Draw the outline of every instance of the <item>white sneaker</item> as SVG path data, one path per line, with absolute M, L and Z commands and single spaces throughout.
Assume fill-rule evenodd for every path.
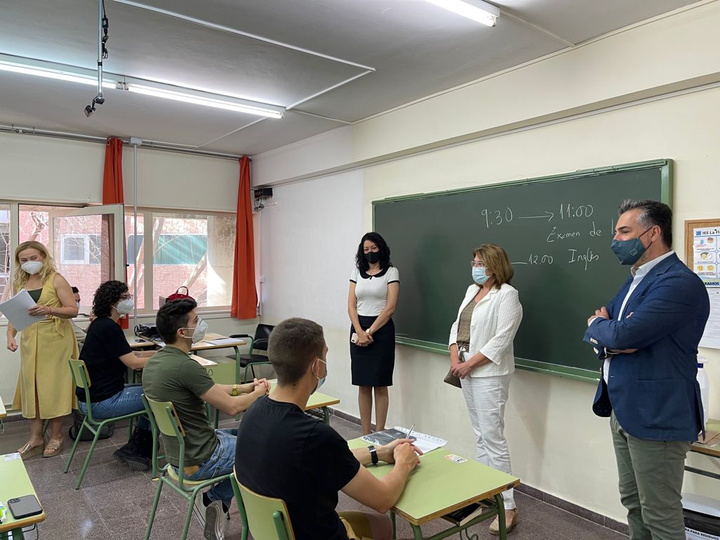
M 229 513 L 224 511 L 223 506 L 221 501 L 217 500 L 218 501 L 212 501 L 207 507 L 205 513 L 204 536 L 205 540 L 225 540 L 225 530 L 229 517 Z
M 206 523 L 206 512 L 207 508 L 203 502 L 203 493 L 199 493 L 195 498 L 193 506 L 193 513 L 199 524 L 204 530 Z

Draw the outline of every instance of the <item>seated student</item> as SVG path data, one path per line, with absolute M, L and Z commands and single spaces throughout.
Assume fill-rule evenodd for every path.
M 83 344 L 86 336 L 86 330 L 79 326 L 75 323 L 74 319 L 70 319 L 70 322 L 77 341 L 80 348 Z M 72 285 L 71 289 L 73 293 L 74 299 L 77 305 L 78 309 L 80 308 L 81 297 L 78 288 Z M 79 316 L 83 314 L 78 313 Z
M 125 283 L 112 280 L 101 284 L 95 293 L 93 301 L 93 312 L 97 315 L 88 328 L 87 333 L 80 357 L 86 364 L 91 383 L 89 394 L 94 417 L 100 419 L 127 414 L 143 410 L 144 406 L 141 399 L 142 389 L 140 385 L 125 384 L 126 368 L 139 369 L 144 367 L 147 360 L 154 352 L 133 352 L 122 330 L 117 322 L 120 316 L 131 312 L 133 308 L 133 300 Z M 152 445 L 149 422 L 146 417 L 140 417 L 135 430 L 129 442 L 114 453 L 115 457 L 122 462 L 126 462 L 132 470 L 139 471 L 147 470 L 150 464 Z M 85 391 L 78 387 L 76 391 L 79 409 L 86 415 Z
M 262 495 L 283 499 L 288 507 L 289 517 L 297 540 L 341 540 L 370 537 L 376 539 L 390 538 L 392 530 L 388 516 L 360 512 L 336 513 L 339 490 L 361 503 L 381 513 L 387 512 L 400 496 L 410 473 L 419 462 L 415 448 L 408 439 L 398 440 L 388 445 L 350 450 L 345 440 L 331 427 L 304 414 L 303 410 L 311 394 L 323 384 L 327 375 L 326 355 L 328 351 L 321 326 L 309 320 L 296 318 L 283 321 L 270 333 L 268 355 L 278 378 L 278 385 L 269 396 L 259 399 L 245 414 L 238 430 L 235 469 L 241 484 Z M 364 467 L 379 460 L 395 464 L 391 472 L 378 480 Z
M 256 380 L 252 383 L 236 385 L 215 384 L 206 369 L 189 357 L 192 344 L 203 339 L 208 325 L 195 312 L 196 302 L 190 298 L 165 303 L 158 311 L 156 322 L 157 330 L 167 345 L 148 361 L 143 374 L 143 387 L 147 397 L 157 401 L 169 401 L 173 403 L 186 434 L 184 462 L 186 478 L 190 480 L 200 480 L 231 473 L 233 468 L 236 437 L 236 430 L 214 430 L 207 419 L 204 402 L 229 415 L 235 415 L 247 409 L 256 399 L 269 391 L 269 385 L 266 380 Z M 230 482 L 224 480 L 195 499 L 195 514 L 203 527 L 205 539 L 223 539 L 233 492 Z M 174 438 L 163 438 L 167 460 L 174 468 L 179 466 L 179 446 Z

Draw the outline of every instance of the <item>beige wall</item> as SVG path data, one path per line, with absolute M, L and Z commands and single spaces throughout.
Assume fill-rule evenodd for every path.
M 388 197 L 496 183 L 598 167 L 663 158 L 675 160 L 674 195 L 676 251 L 683 258 L 684 219 L 719 218 L 717 172 L 720 168 L 720 88 L 708 86 L 696 91 L 678 92 L 720 80 L 720 59 L 714 51 L 720 49 L 720 6 L 716 1 L 616 33 L 595 42 L 340 130 L 344 141 L 350 136 L 347 170 L 357 168 L 361 159 L 379 163 L 346 173 L 317 159 L 316 173 L 322 177 L 331 166 L 334 180 L 346 189 L 332 194 L 336 201 L 355 196 L 359 172 L 362 179 L 362 219 L 349 229 L 360 234 L 372 226 L 372 201 Z M 624 520 L 624 511 L 618 502 L 615 464 L 607 422 L 590 412 L 595 385 L 519 370 L 513 380 L 506 415 L 506 428 L 515 472 L 525 483 L 615 519 Z M 398 346 L 389 423 L 404 425 L 447 438 L 455 451 L 473 456 L 473 439 L 461 394 L 441 381 L 448 367 L 445 356 Z M 314 266 L 313 276 L 298 275 L 303 297 L 317 298 L 313 313 L 324 306 L 338 318 L 324 321 L 330 352 L 327 392 L 341 397 L 341 409 L 357 416 L 356 390 L 349 384 L 348 320 L 338 310 L 346 301 L 345 291 L 336 288 L 335 282 L 348 279 L 332 262 Z M 256 157 L 259 168 L 255 184 L 276 183 L 310 174 L 308 166 L 332 147 L 322 137 Z M 700 350 L 708 358 L 711 383 L 711 417 L 720 418 L 720 350 Z M 269 288 L 263 300 L 273 305 L 273 321 L 310 312 L 292 297 L 276 297 Z M 264 224 L 282 237 L 285 246 L 304 241 L 289 223 L 263 215 Z M 687 475 L 686 490 L 717 497 L 717 483 Z M 319 207 L 305 217 L 310 228 L 330 227 L 337 217 Z M 346 261 L 356 244 L 349 237 L 331 255 Z M 265 281 L 275 283 L 286 275 L 284 268 L 265 268 Z M 302 192 L 318 192 L 318 185 L 328 178 L 298 182 Z M 689 461 L 718 472 L 720 465 L 693 454 Z M 270 244 L 263 243 L 263 264 L 280 256 Z M 304 156 L 302 169 L 288 170 L 286 156 L 297 158 Z M 277 185 L 276 194 L 283 199 L 291 186 Z M 355 217 L 350 213 L 343 222 L 346 227 Z
M 102 178 L 105 147 L 101 144 L 0 133 L 0 201 L 41 201 L 51 203 L 100 204 L 102 197 Z M 138 205 L 159 208 L 234 212 L 236 208 L 239 167 L 237 161 L 149 150 L 140 148 L 138 152 Z M 6 405 L 12 401 L 19 370 L 19 353 L 10 353 L 5 346 L 6 323 L 0 323 L 0 396 Z M 253 331 L 256 321 L 241 323 L 226 316 L 214 316 L 209 322 L 211 331 L 229 333 Z M 133 150 L 125 146 L 123 154 L 124 187 L 126 204 L 132 204 Z

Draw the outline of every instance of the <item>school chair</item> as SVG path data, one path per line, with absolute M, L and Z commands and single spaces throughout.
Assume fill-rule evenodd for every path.
M 286 505 L 282 499 L 263 496 L 251 490 L 240 483 L 234 471 L 231 479 L 235 493 L 235 497 L 244 523 L 248 524 L 250 532 L 254 540 L 296 540 Z
M 81 439 L 81 434 L 85 428 L 93 434 L 93 439 L 80 474 L 75 486 L 76 491 L 80 487 L 102 429 L 107 424 L 125 419 L 129 419 L 129 432 L 131 437 L 133 428 L 133 419 L 147 414 L 145 410 L 109 418 L 95 419 L 92 412 L 92 404 L 90 398 L 90 392 L 91 382 L 85 361 L 80 360 L 70 359 L 69 363 L 72 375 L 75 385 L 83 390 L 87 407 L 87 411 L 82 426 L 78 431 L 69 459 L 63 473 L 68 472 Z
M 270 364 L 268 357 L 262 354 L 255 354 L 254 351 L 263 351 L 267 353 L 269 336 L 275 326 L 264 324 L 258 324 L 253 337 L 248 334 L 233 334 L 228 337 L 237 338 L 250 339 L 249 352 L 240 356 L 240 367 L 244 368 L 243 382 L 248 382 L 248 368 L 252 373 L 253 378 L 256 377 L 254 367 L 257 365 L 266 364 Z
M 205 488 L 232 478 L 232 473 L 198 481 L 186 480 L 184 470 L 185 432 L 172 402 L 166 401 L 155 401 L 143 395 L 142 399 L 147 409 L 153 417 L 155 424 L 163 437 L 174 438 L 178 441 L 179 451 L 179 461 L 177 470 L 168 463 L 159 471 L 158 483 L 146 531 L 145 540 L 149 540 L 163 486 L 167 484 L 176 492 L 186 499 L 188 503 L 181 540 L 186 540 L 193 511 L 195 499 L 201 492 Z M 247 539 L 247 529 L 246 520 L 243 518 L 243 529 L 242 536 L 243 540 Z

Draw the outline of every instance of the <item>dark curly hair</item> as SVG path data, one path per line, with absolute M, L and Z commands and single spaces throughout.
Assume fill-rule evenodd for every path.
M 367 232 L 362 238 L 359 244 L 355 259 L 358 269 L 366 273 L 369 268 L 369 264 L 365 258 L 364 254 L 363 245 L 366 240 L 373 242 L 379 249 L 380 258 L 379 263 L 381 270 L 385 269 L 393 265 L 390 260 L 390 250 L 387 244 L 381 235 L 375 232 Z
M 94 295 L 92 311 L 97 318 L 110 317 L 112 313 L 113 306 L 117 304 L 123 294 L 128 292 L 128 286 L 123 282 L 115 280 L 111 280 L 103 283 L 99 286 Z
M 177 340 L 177 331 L 181 328 L 187 328 L 189 312 L 197 307 L 196 301 L 192 299 L 180 299 L 164 303 L 158 311 L 156 319 L 156 325 L 158 332 L 166 344 L 174 344 Z

